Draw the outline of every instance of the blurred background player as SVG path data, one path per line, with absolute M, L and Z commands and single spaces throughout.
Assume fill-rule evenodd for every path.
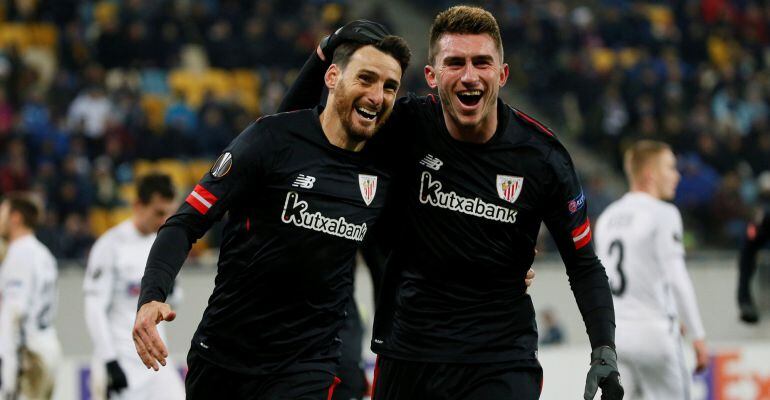
M 9 194 L 0 206 L 0 236 L 9 242 L 8 250 L 0 269 L 0 399 L 49 399 L 53 392 L 56 367 L 61 356 L 61 349 L 53 323 L 56 311 L 57 283 L 57 262 L 47 249 L 33 234 L 40 213 L 34 202 L 20 194 Z
M 625 168 L 630 187 L 629 193 L 610 205 L 600 216 L 595 227 L 598 255 L 607 269 L 613 293 L 616 317 L 616 343 L 621 373 L 628 400 L 640 393 L 647 399 L 690 399 L 689 386 L 692 378 L 684 362 L 680 317 L 693 338 L 696 357 L 696 371 L 705 370 L 708 357 L 703 326 L 698 309 L 694 292 L 684 261 L 685 251 L 682 241 L 683 229 L 680 213 L 675 206 L 666 202 L 674 197 L 680 177 L 676 167 L 676 158 L 666 143 L 642 140 L 634 144 L 625 152 Z
M 759 314 L 752 295 L 750 284 L 757 267 L 757 254 L 761 248 L 767 244 L 770 239 L 770 171 L 766 171 L 758 177 L 758 186 L 761 203 L 757 208 L 752 219 L 747 227 L 739 258 L 738 298 L 740 317 L 744 322 L 756 324 L 759 320 Z
M 175 192 L 170 176 L 160 174 L 151 174 L 141 177 L 137 182 L 132 217 L 109 230 L 96 241 L 90 253 L 84 282 L 86 322 L 94 347 L 91 381 L 91 393 L 93 399 L 153 399 L 164 400 L 185 399 L 182 381 L 175 367 L 166 368 L 156 373 L 147 369 L 136 355 L 131 336 L 140 290 L 140 285 L 147 259 L 158 229 L 173 212 Z M 178 300 L 180 291 L 176 289 L 170 301 Z M 159 333 L 165 338 L 164 327 L 159 325 Z

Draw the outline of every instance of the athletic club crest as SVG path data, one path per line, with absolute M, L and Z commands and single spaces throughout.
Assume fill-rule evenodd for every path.
M 377 176 L 359 174 L 359 185 L 362 196 L 364 201 L 367 206 L 370 205 L 372 201 L 375 196 L 377 187 Z
M 513 204 L 519 196 L 523 185 L 523 177 L 510 176 L 504 175 L 497 175 L 497 180 L 496 185 L 499 197 Z

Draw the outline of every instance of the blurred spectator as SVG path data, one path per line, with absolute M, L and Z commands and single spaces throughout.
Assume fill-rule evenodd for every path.
M 24 191 L 30 188 L 31 180 L 31 173 L 28 166 L 27 155 L 27 149 L 23 140 L 17 137 L 8 141 L 4 154 L 0 155 L 2 161 L 0 164 L 0 194 L 17 191 Z
M 179 140 L 177 147 L 181 154 L 187 156 L 197 156 L 196 148 L 199 132 L 197 131 L 198 125 L 198 118 L 196 112 L 185 101 L 183 93 L 177 91 L 173 97 L 172 102 L 166 110 L 164 121 L 170 136 Z
M 543 321 L 540 340 L 540 344 L 544 346 L 551 345 L 560 344 L 564 342 L 566 338 L 565 335 L 564 330 L 561 324 L 558 320 L 553 309 L 548 308 L 539 313 Z
M 7 97 L 5 90 L 0 90 L 0 143 L 2 143 L 9 134 L 13 125 L 14 121 L 14 111 L 10 103 L 8 102 Z
M 88 172 L 83 170 L 83 165 L 79 161 L 78 157 L 74 155 L 68 155 L 62 163 L 62 167 L 52 205 L 56 210 L 62 220 L 65 220 L 71 214 L 75 214 L 86 215 L 91 204 L 92 190 Z
M 87 253 L 94 241 L 94 239 L 90 234 L 84 218 L 81 214 L 74 213 L 68 215 L 65 219 L 63 227 L 64 228 L 58 241 L 59 257 L 67 259 L 78 260 L 82 260 L 86 257 Z
M 212 66 L 218 68 L 235 68 L 244 64 L 243 55 L 240 43 L 233 36 L 233 30 L 230 22 L 224 19 L 219 19 L 208 29 L 206 40 L 206 49 L 209 60 Z
M 113 177 L 112 170 L 112 162 L 108 157 L 104 156 L 96 160 L 94 168 L 94 183 L 93 181 L 94 193 L 93 206 L 110 210 L 122 204 L 120 197 L 119 188 L 117 183 Z
M 197 140 L 197 154 L 207 158 L 212 158 L 217 156 L 227 145 L 234 137 L 233 131 L 229 128 L 225 122 L 223 112 L 219 107 L 208 107 L 203 113 L 201 126 L 198 132 Z
M 710 221 L 713 227 L 712 232 L 719 236 L 713 239 L 713 242 L 735 243 L 739 241 L 745 228 L 745 221 L 748 217 L 750 213 L 750 209 L 744 202 L 741 192 L 741 179 L 738 173 L 733 170 L 724 175 L 718 189 L 714 196 Z
M 82 91 L 74 100 L 70 106 L 68 112 L 68 127 L 72 130 L 73 134 L 83 134 L 86 138 L 89 151 L 87 153 L 92 155 L 101 153 L 103 145 L 103 139 L 108 118 L 113 109 L 112 103 L 107 97 L 103 88 L 96 86 L 92 86 Z

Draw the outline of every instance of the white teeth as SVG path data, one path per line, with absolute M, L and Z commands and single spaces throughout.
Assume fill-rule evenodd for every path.
M 466 91 L 458 92 L 459 95 L 470 96 L 479 96 L 482 94 L 481 90 L 470 90 Z
M 377 115 L 377 112 L 375 111 L 368 110 L 362 107 L 357 107 L 356 109 L 362 113 L 369 116 L 374 117 L 378 116 Z

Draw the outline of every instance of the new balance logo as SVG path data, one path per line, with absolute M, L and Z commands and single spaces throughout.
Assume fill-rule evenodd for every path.
M 430 154 L 427 154 L 419 163 L 422 165 L 435 171 L 438 171 L 443 164 L 443 162 L 439 159 L 435 157 Z
M 316 179 L 316 178 L 308 175 L 308 176 L 301 174 L 300 173 L 291 186 L 294 187 L 299 187 L 307 189 L 311 189 Z

